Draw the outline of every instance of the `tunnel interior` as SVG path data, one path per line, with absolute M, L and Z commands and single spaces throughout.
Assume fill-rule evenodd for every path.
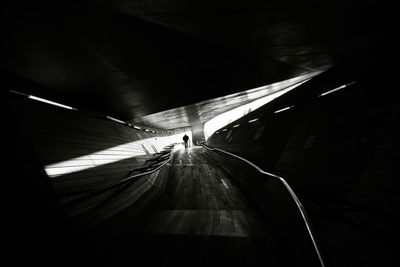
M 378 1 L 262 1 L 207 1 L 188 3 L 184 1 L 89 0 L 76 3 L 65 1 L 7 2 L 1 12 L 4 39 L 1 43 L 0 74 L 3 89 L 5 160 L 3 172 L 6 228 L 5 232 L 6 256 L 15 265 L 38 264 L 45 266 L 121 266 L 137 264 L 175 266 L 239 265 L 244 266 L 393 266 L 397 264 L 399 209 L 399 101 L 397 95 L 395 8 Z M 204 135 L 204 124 L 220 115 L 266 97 L 272 100 L 253 110 L 249 110 L 209 134 Z M 189 147 L 184 148 L 182 137 L 186 133 L 189 137 Z M 271 95 L 285 91 L 279 98 Z

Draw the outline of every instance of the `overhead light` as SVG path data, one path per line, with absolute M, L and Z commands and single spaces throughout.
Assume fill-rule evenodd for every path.
M 255 119 L 250 120 L 247 122 L 251 123 L 259 120 L 259 118 L 255 118 Z
M 149 132 L 151 131 L 147 129 L 143 129 L 145 130 L 144 131 Z
M 318 96 L 319 97 L 325 96 L 332 93 L 345 88 L 357 82 L 355 81 L 352 82 L 341 86 L 340 86 L 331 90 L 327 91 L 323 93 Z
M 123 121 L 109 116 L 106 116 L 107 118 L 111 120 L 122 124 L 126 124 L 127 123 Z
M 29 94 L 28 98 L 34 100 L 49 104 L 60 107 L 67 109 L 74 110 L 78 110 L 74 108 L 69 106 L 65 105 L 52 101 L 48 100 L 38 97 L 30 95 Z
M 56 106 L 71 110 L 77 110 L 76 108 L 52 101 L 42 98 L 31 95 L 26 94 L 13 90 L 9 90 L 10 92 L 21 95 L 25 96 L 30 99 L 45 103 Z
M 133 128 L 137 129 L 141 129 L 141 128 L 137 126 L 133 126 Z
M 222 131 L 227 131 L 227 129 L 223 129 Z
M 237 124 L 232 127 L 234 128 L 241 126 L 239 125 L 241 124 Z
M 225 180 L 221 178 L 222 179 L 220 179 L 224 187 L 229 190 L 230 189 L 228 185 Z
M 294 107 L 296 105 L 291 105 L 293 106 L 286 107 L 276 111 L 273 113 L 279 113 L 285 111 Z

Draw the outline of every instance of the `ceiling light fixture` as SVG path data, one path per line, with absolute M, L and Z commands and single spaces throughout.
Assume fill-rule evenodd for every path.
M 126 124 L 127 123 L 123 121 L 109 116 L 107 116 L 105 117 L 111 120 L 122 124 Z
M 332 93 L 345 88 L 357 82 L 355 81 L 352 82 L 338 87 L 337 87 L 331 90 L 327 91 L 323 93 L 318 96 L 319 97 L 325 96 Z
M 276 111 L 273 113 L 279 113 L 290 109 L 294 107 L 296 105 L 291 105 L 293 106 L 286 107 Z

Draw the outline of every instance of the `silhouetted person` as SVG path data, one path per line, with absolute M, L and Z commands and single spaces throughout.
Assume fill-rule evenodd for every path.
M 188 146 L 189 137 L 185 134 L 183 137 L 183 140 L 185 144 L 185 148 L 189 147 Z

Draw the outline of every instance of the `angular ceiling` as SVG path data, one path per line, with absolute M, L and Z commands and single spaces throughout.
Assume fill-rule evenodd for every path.
M 211 109 L 212 116 L 250 101 L 247 97 L 238 98 L 237 93 L 302 75 L 310 74 L 322 71 L 348 58 L 355 60 L 370 52 L 385 35 L 385 20 L 374 19 L 386 10 L 378 2 L 366 1 L 361 4 L 349 1 L 265 1 L 239 1 L 130 0 L 113 0 L 93 1 L 87 0 L 74 3 L 70 1 L 26 1 L 9 1 L 3 9 L 5 43 L 1 43 L 0 66 L 3 70 L 19 75 L 44 86 L 17 88 L 23 92 L 51 98 L 79 108 L 108 114 L 127 121 L 143 123 L 170 129 L 187 126 Z M 200 119 L 203 123 L 208 114 Z
M 285 89 L 289 89 L 291 87 L 295 87 L 319 74 L 321 72 L 311 72 L 311 73 L 264 86 L 232 94 L 225 96 L 207 100 L 177 108 L 175 108 L 151 114 L 138 118 L 133 119 L 132 123 L 136 124 L 147 125 L 154 128 L 169 129 L 171 124 L 177 128 L 184 128 L 189 125 L 194 126 L 201 125 L 218 115 L 233 109 L 237 107 L 257 100 L 267 95 L 273 94 Z

